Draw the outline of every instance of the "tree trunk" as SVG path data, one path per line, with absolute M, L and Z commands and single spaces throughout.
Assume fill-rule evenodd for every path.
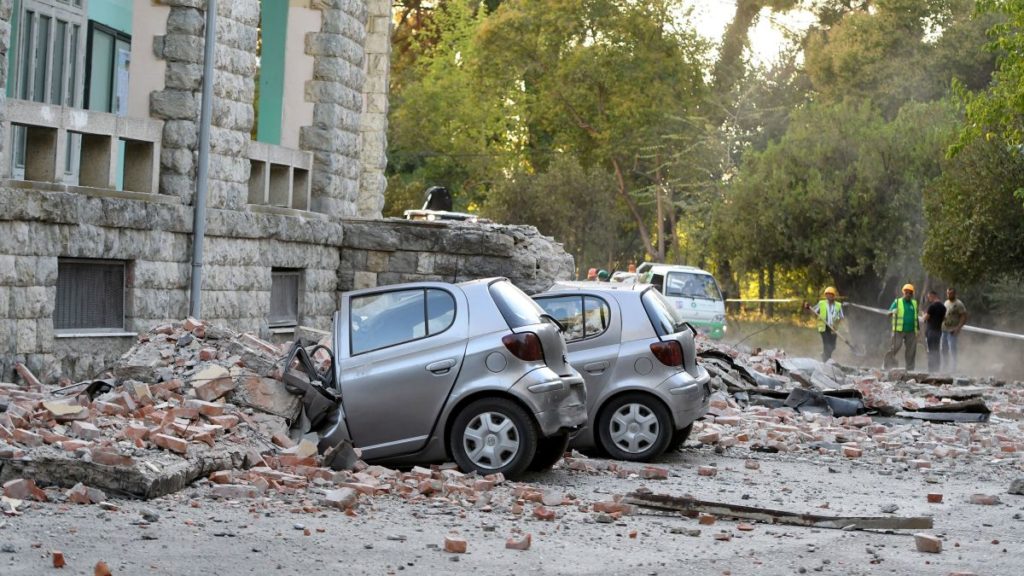
M 637 229 L 644 247 L 645 255 L 652 256 L 651 251 L 652 244 L 650 236 L 638 207 L 635 201 L 627 190 L 622 169 L 618 160 L 612 156 L 611 161 L 613 166 L 616 179 L 618 193 L 625 201 L 637 225 Z
M 775 299 L 775 264 L 769 264 L 768 273 L 768 299 Z M 769 301 L 767 308 L 767 314 L 769 318 L 774 317 L 774 303 Z
M 766 297 L 765 286 L 765 271 L 762 267 L 758 272 L 759 276 L 758 281 L 758 297 L 761 301 Z M 763 315 L 765 314 L 765 304 L 763 301 L 758 303 L 758 309 L 760 314 Z

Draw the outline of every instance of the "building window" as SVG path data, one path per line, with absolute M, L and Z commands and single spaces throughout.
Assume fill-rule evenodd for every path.
M 92 260 L 61 258 L 58 262 L 58 276 L 54 317 L 54 329 L 66 331 L 124 331 L 124 323 L 126 263 L 121 261 Z
M 90 20 L 88 34 L 85 91 L 85 108 L 125 116 L 127 112 L 128 81 L 131 56 L 131 37 L 117 30 Z
M 301 271 L 293 269 L 285 269 L 273 268 L 272 273 L 271 298 L 270 312 L 268 323 L 270 327 L 295 327 L 298 323 L 298 317 Z

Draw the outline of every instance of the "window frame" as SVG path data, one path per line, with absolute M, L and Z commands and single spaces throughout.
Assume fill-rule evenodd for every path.
M 401 345 L 438 336 L 452 329 L 459 314 L 459 307 L 458 300 L 451 291 L 440 287 L 430 286 L 426 287 L 418 287 L 379 291 L 349 297 L 348 316 L 347 322 L 349 357 L 356 357 Z M 422 306 L 423 335 L 404 340 L 386 344 L 365 350 L 356 351 L 355 342 L 355 330 L 353 330 L 353 319 L 356 307 L 355 302 L 360 299 L 365 298 L 378 297 L 403 292 L 421 292 Z M 452 303 L 452 319 L 442 330 L 435 332 L 430 331 L 430 319 L 428 305 L 428 295 L 429 291 L 436 291 L 447 295 Z M 380 315 L 385 313 L 391 309 L 379 313 Z
M 582 336 L 578 338 L 566 339 L 566 343 L 575 343 L 593 339 L 604 335 L 611 328 L 611 307 L 607 300 L 603 297 L 591 294 L 571 294 L 567 295 L 557 294 L 546 295 L 533 299 L 543 308 L 539 301 L 556 300 L 564 300 L 575 299 L 579 300 L 579 306 L 582 330 Z M 600 331 L 593 333 L 589 333 L 587 329 L 587 312 L 586 303 L 587 299 L 595 300 L 600 303 L 600 309 L 607 309 L 607 322 Z M 545 308 L 545 314 L 552 315 Z
M 111 76 L 108 85 L 110 97 L 110 106 L 106 109 L 98 111 L 120 115 L 116 105 L 116 92 L 115 88 L 117 77 L 117 45 L 119 41 L 126 42 L 130 45 L 132 36 L 117 29 L 90 19 L 87 22 L 87 33 L 86 40 L 82 105 L 83 109 L 90 109 L 93 97 L 91 93 L 91 83 L 94 72 L 92 54 L 94 46 L 94 36 L 96 32 L 111 36 L 113 41 L 110 65 Z
M 279 329 L 294 328 L 298 326 L 301 318 L 301 305 L 302 301 L 301 296 L 303 292 L 303 270 L 291 268 L 275 268 L 271 268 L 271 280 L 270 305 L 266 319 L 268 326 L 273 329 Z M 295 313 L 294 318 L 274 317 L 274 281 L 275 277 L 295 277 Z
M 55 337 L 88 336 L 92 335 L 99 336 L 122 335 L 127 333 L 129 290 L 130 261 L 121 260 L 99 259 L 73 257 L 58 257 L 58 282 L 54 297 L 54 310 L 52 316 Z M 121 316 L 120 326 L 86 327 L 58 327 L 58 317 L 61 275 L 60 268 L 62 264 L 80 265 L 85 264 L 97 266 L 121 266 L 121 284 L 120 288 L 121 298 Z

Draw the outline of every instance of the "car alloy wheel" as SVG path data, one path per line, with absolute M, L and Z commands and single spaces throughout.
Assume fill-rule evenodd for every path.
M 513 401 L 505 398 L 484 398 L 473 402 L 461 410 L 456 417 L 451 428 L 449 443 L 452 455 L 460 468 L 467 472 L 475 471 L 482 474 L 501 473 L 507 476 L 514 476 L 523 472 L 534 458 L 538 444 L 538 434 L 535 423 L 528 413 Z

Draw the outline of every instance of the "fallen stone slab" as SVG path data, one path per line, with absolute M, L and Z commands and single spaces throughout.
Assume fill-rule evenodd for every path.
M 19 478 L 33 478 L 37 484 L 71 488 L 80 483 L 113 495 L 150 499 L 180 491 L 196 479 L 207 476 L 214 472 L 242 467 L 244 452 L 242 448 L 209 448 L 204 445 L 197 445 L 186 458 L 169 453 L 155 452 L 143 458 L 135 458 L 131 466 L 109 466 L 85 460 L 54 447 L 39 447 L 22 458 L 0 458 L 0 483 Z

